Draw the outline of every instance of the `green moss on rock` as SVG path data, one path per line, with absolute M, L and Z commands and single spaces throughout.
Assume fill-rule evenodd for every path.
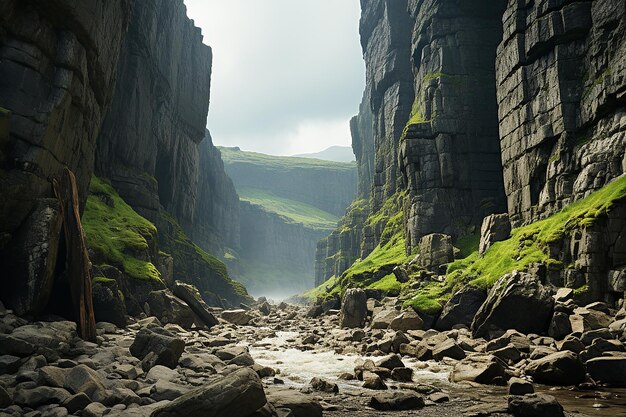
M 124 272 L 130 277 L 134 279 L 149 281 L 160 281 L 160 274 L 154 265 L 149 260 L 150 244 L 155 240 L 157 231 L 155 226 L 132 209 L 106 181 L 94 176 L 90 185 L 90 192 L 85 209 L 82 220 L 88 246 L 93 250 L 99 263 L 111 264 Z

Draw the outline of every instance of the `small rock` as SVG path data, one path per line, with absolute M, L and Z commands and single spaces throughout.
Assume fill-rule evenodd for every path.
M 412 410 L 422 408 L 426 405 L 423 398 L 415 393 L 411 392 L 402 392 L 396 391 L 394 392 L 389 392 L 378 394 L 372 397 L 369 403 L 369 406 L 379 411 L 389 411 Z
M 518 396 L 510 396 L 508 402 L 508 411 L 516 417 L 564 417 L 564 413 L 563 408 L 554 397 L 544 394 L 528 394 L 530 395 Z
M 513 377 L 508 382 L 508 389 L 509 395 L 522 396 L 528 394 L 534 394 L 534 389 L 533 385 L 529 382 L 525 380 L 519 378 Z
M 323 379 L 315 377 L 309 382 L 312 388 L 317 391 L 329 393 L 338 393 L 339 389 L 337 384 L 331 383 Z

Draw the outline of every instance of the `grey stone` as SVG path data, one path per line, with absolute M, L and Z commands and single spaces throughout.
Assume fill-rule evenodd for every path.
M 525 369 L 526 374 L 531 376 L 535 382 L 550 385 L 575 385 L 584 381 L 585 375 L 585 368 L 578 358 L 573 352 L 566 351 L 551 354 L 539 359 L 530 362 Z
M 354 328 L 363 327 L 367 319 L 368 312 L 367 307 L 367 298 L 365 292 L 361 289 L 353 289 L 355 288 L 346 290 L 341 303 L 340 324 L 341 327 Z
M 380 411 L 390 411 L 411 410 L 423 408 L 425 405 L 424 398 L 413 392 L 393 391 L 395 392 L 386 392 L 375 395 L 370 399 L 369 406 Z
M 231 323 L 238 325 L 248 325 L 251 320 L 252 320 L 253 316 L 245 310 L 241 309 L 235 310 L 227 310 L 222 312 L 221 317 L 225 320 Z
M 508 239 L 511 233 L 511 223 L 508 214 L 494 214 L 486 217 L 483 221 L 481 229 L 481 235 L 479 247 L 479 253 L 484 254 L 490 246 L 494 243 Z
M 197 288 L 193 285 L 184 283 L 180 281 L 175 281 L 173 288 L 174 295 L 184 301 L 192 310 L 201 321 L 209 328 L 213 327 L 219 323 L 216 317 L 209 311 L 209 307 L 202 298 Z
M 446 303 L 436 323 L 435 328 L 441 331 L 450 330 L 456 325 L 461 325 L 470 326 L 476 314 L 488 296 L 485 291 L 471 287 L 467 287 L 455 293 L 451 299 Z
M 145 359 L 148 355 L 153 354 L 154 358 L 151 365 L 163 365 L 173 369 L 177 366 L 178 361 L 184 350 L 186 342 L 164 329 L 159 327 L 152 327 L 150 328 L 142 328 L 137 334 L 133 343 L 130 347 L 130 351 L 132 355 L 140 359 Z
M 563 408 L 553 396 L 539 393 L 541 394 L 531 394 L 520 396 L 510 396 L 508 400 L 508 409 L 511 414 L 516 417 L 563 417 L 565 416 Z

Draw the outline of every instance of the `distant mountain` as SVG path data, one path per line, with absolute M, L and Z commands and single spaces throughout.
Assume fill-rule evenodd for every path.
M 351 162 L 355 161 L 355 157 L 353 151 L 351 147 L 343 146 L 332 146 L 322 151 L 317 153 L 293 155 L 296 157 L 311 158 L 331 161 L 340 162 Z

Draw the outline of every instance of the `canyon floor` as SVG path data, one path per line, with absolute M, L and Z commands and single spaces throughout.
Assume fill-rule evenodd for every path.
M 512 414 L 506 386 L 482 385 L 474 382 L 452 383 L 450 375 L 468 374 L 460 364 L 485 350 L 485 341 L 472 339 L 468 330 L 460 329 L 441 333 L 431 330 L 347 329 L 339 328 L 339 311 L 331 309 L 325 312 L 303 306 L 263 303 L 248 310 L 214 311 L 220 319 L 210 330 L 197 327 L 186 329 L 172 323 L 163 325 L 155 316 L 133 320 L 125 330 L 108 323 L 99 323 L 97 343 L 84 342 L 76 336 L 76 324 L 66 321 L 46 321 L 30 323 L 12 314 L 10 310 L 0 309 L 0 407 L 0 416 L 65 417 L 206 415 L 211 416 L 331 416 L 426 416 L 430 417 L 531 415 L 553 417 L 549 397 L 541 397 L 544 393 L 555 397 L 564 408 L 566 416 L 626 416 L 626 390 L 585 384 L 551 387 L 520 382 L 522 389 L 533 388 L 540 396 L 519 396 L 534 404 L 535 414 Z M 558 348 L 548 338 L 541 338 L 542 347 L 532 335 L 529 339 L 529 352 L 521 354 L 534 360 Z M 452 359 L 454 349 L 438 349 L 449 341 L 463 347 L 466 358 Z M 525 336 L 510 332 L 503 336 L 524 351 Z M 438 359 L 420 360 L 425 351 L 410 348 L 424 346 L 427 340 L 432 340 L 430 354 Z M 523 367 L 514 365 L 508 367 L 502 364 L 507 376 L 523 376 Z M 238 380 L 237 375 L 252 375 L 263 386 L 255 391 L 252 382 Z M 266 404 L 264 408 L 251 414 L 242 409 L 247 404 Z M 376 309 L 394 309 L 394 299 L 385 299 Z M 613 341 L 616 351 L 624 348 Z M 483 364 L 478 362 L 471 369 L 479 369 Z

